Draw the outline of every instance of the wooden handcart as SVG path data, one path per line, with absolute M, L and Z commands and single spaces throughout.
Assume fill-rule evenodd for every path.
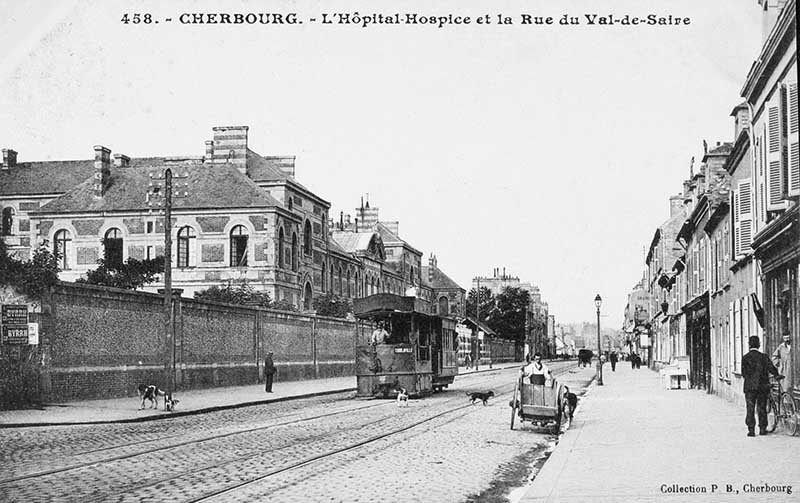
M 527 378 L 520 376 L 515 386 L 513 397 L 510 405 L 512 409 L 511 418 L 511 430 L 517 418 L 522 422 L 529 421 L 542 427 L 552 424 L 553 433 L 558 433 L 560 429 L 562 414 L 563 388 L 554 378 L 545 380 L 545 376 L 535 375 L 531 377 L 533 383 Z

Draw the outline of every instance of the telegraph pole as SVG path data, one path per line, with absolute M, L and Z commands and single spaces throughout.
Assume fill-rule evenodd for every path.
M 480 366 L 478 362 L 480 355 L 480 341 L 479 337 L 480 325 L 480 276 L 477 279 L 476 312 L 477 320 L 476 324 L 475 341 L 475 351 L 474 366 L 476 372 Z
M 174 328 L 175 324 L 173 303 L 172 274 L 172 227 L 171 216 L 173 200 L 173 174 L 171 168 L 166 168 L 163 173 L 164 189 L 163 195 L 164 217 L 164 342 L 164 379 L 167 393 L 173 393 L 175 389 L 175 339 Z M 148 193 L 148 204 L 162 205 L 156 198 L 159 194 L 161 188 L 159 183 L 162 177 L 151 173 L 150 191 Z M 188 191 L 179 192 L 178 190 L 177 197 L 187 197 Z M 181 175 L 176 175 L 176 178 L 188 178 L 188 172 Z M 183 185 L 188 189 L 188 182 Z

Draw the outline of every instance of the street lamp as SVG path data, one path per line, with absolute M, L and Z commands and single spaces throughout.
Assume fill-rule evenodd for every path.
M 602 352 L 600 334 L 600 308 L 602 304 L 602 299 L 598 292 L 594 300 L 596 308 L 597 318 L 597 333 L 598 355 L 598 362 L 597 364 L 598 370 L 597 385 L 603 385 L 602 368 L 601 354 Z

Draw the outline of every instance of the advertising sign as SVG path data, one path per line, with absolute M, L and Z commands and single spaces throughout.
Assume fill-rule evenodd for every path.
M 0 307 L 0 322 L 4 325 L 27 325 L 28 321 L 28 305 L 9 305 L 5 304 Z
M 2 324 L 2 344 L 28 344 L 28 325 L 10 325 Z
M 33 345 L 39 345 L 39 331 L 38 333 L 39 323 L 28 323 L 28 344 Z

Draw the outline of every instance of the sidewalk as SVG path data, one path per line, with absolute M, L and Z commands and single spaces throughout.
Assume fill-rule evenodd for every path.
M 146 408 L 141 411 L 138 396 L 43 405 L 42 409 L 32 409 L 0 411 L 0 428 L 81 424 L 95 424 L 137 422 L 177 417 L 245 406 L 249 406 L 356 390 L 356 376 L 349 376 L 301 381 L 274 382 L 273 393 L 265 393 L 263 384 L 180 391 L 174 394 L 180 401 L 174 412 L 163 411 L 163 400 L 159 400 L 159 409 L 150 409 L 150 403 L 146 402 Z M 492 369 L 485 365 L 480 365 L 478 373 L 510 367 L 519 367 L 520 363 L 495 365 Z M 474 368 L 459 367 L 459 375 L 474 373 Z
M 613 373 L 607 363 L 604 368 L 604 387 L 593 384 L 581 401 L 574 420 L 520 502 L 595 502 L 716 501 L 800 501 L 800 438 L 782 434 L 780 428 L 768 436 L 746 437 L 745 409 L 699 390 L 667 390 L 662 387 L 658 373 L 647 369 L 633 370 L 622 362 Z M 791 495 L 779 490 L 780 486 L 791 486 Z

